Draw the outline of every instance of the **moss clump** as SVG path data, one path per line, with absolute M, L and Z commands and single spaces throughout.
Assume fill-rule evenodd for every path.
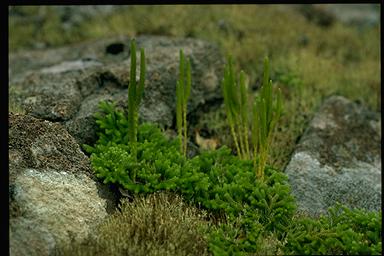
M 185 203 L 180 196 L 169 193 L 160 192 L 144 196 L 137 196 L 131 203 L 126 199 L 121 199 L 120 210 L 111 216 L 93 231 L 94 233 L 90 239 L 80 244 L 76 243 L 72 244 L 67 248 L 61 248 L 59 255 L 83 256 L 88 255 L 133 255 L 142 256 L 173 255 L 177 256 L 196 255 L 208 255 L 208 248 L 206 240 L 204 238 L 204 234 L 208 227 L 207 221 L 203 220 L 206 218 L 206 212 L 198 210 Z

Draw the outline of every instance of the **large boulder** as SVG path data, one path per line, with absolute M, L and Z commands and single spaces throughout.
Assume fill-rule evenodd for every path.
M 10 255 L 53 255 L 56 247 L 68 244 L 74 240 L 81 241 L 90 236 L 93 229 L 111 213 L 116 208 L 117 198 L 105 185 L 100 184 L 91 172 L 89 160 L 82 152 L 75 140 L 61 124 L 38 119 L 27 115 L 9 114 L 9 194 L 10 216 Z
M 130 38 L 123 36 L 88 42 L 57 49 L 22 52 L 11 55 L 9 59 L 10 89 L 10 96 L 17 102 L 30 114 L 36 117 L 62 123 L 80 144 L 84 143 L 91 144 L 96 140 L 96 128 L 93 115 L 98 109 L 98 103 L 103 100 L 117 101 L 118 105 L 126 106 L 127 96 L 127 90 L 130 80 Z M 178 76 L 179 60 L 179 52 L 182 48 L 185 55 L 191 59 L 192 73 L 192 84 L 191 95 L 188 105 L 188 112 L 194 111 L 198 106 L 203 105 L 207 102 L 221 98 L 220 81 L 222 75 L 223 59 L 217 47 L 209 43 L 197 39 L 170 38 L 158 36 L 139 36 L 137 40 L 137 49 L 144 48 L 146 53 L 147 71 L 144 95 L 139 112 L 143 121 L 155 122 L 166 127 L 170 127 L 174 124 L 175 108 L 175 89 Z
M 302 137 L 285 171 L 289 178 L 293 193 L 297 200 L 299 210 L 314 216 L 326 213 L 327 208 L 339 202 L 353 208 L 363 208 L 369 210 L 381 210 L 381 117 L 379 113 L 369 111 L 365 107 L 340 96 L 333 96 L 325 101 L 323 105 L 310 123 L 308 128 Z

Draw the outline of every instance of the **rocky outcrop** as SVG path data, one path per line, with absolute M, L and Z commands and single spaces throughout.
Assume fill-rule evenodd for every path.
M 300 141 L 285 171 L 289 178 L 293 193 L 297 200 L 299 210 L 315 216 L 325 212 L 327 208 L 338 202 L 342 203 L 352 208 L 363 208 L 369 210 L 381 210 L 381 118 L 379 113 L 368 111 L 365 107 L 338 96 L 333 96 L 324 102 L 323 106 L 315 116 Z
M 19 115 L 9 114 L 9 194 L 10 216 L 10 255 L 52 255 L 57 245 L 66 245 L 74 240 L 81 241 L 89 236 L 92 231 L 116 206 L 116 197 L 106 186 L 99 183 L 91 172 L 89 160 L 81 151 L 79 146 L 74 139 L 62 125 L 39 119 L 26 115 Z
M 130 76 L 130 53 L 129 48 L 130 38 L 122 36 L 103 40 L 94 41 L 57 49 L 19 53 L 10 56 L 9 61 L 10 87 L 11 95 L 29 114 L 42 119 L 63 123 L 80 144 L 86 143 L 91 145 L 96 139 L 96 129 L 93 115 L 98 109 L 98 103 L 103 100 L 117 101 L 118 105 L 126 106 L 127 92 Z M 183 39 L 152 36 L 142 36 L 137 38 L 138 50 L 141 46 L 145 49 L 147 64 L 147 71 L 144 95 L 139 112 L 143 121 L 155 122 L 163 126 L 169 127 L 173 125 L 175 112 L 175 89 L 179 65 L 179 50 L 182 49 L 187 57 L 191 58 L 192 72 L 192 88 L 188 108 L 189 113 L 208 101 L 215 100 L 221 97 L 220 88 L 220 79 L 222 75 L 223 60 L 217 47 L 203 41 L 192 39 Z
M 111 190 L 97 180 L 91 171 L 89 159 L 81 150 L 80 145 L 84 143 L 91 144 L 96 140 L 96 127 L 93 115 L 98 111 L 98 103 L 103 100 L 115 101 L 120 106 L 125 108 L 127 104 L 127 89 L 130 82 L 130 38 L 122 36 L 64 47 L 57 49 L 20 52 L 9 56 L 10 96 L 27 114 L 9 114 L 9 159 L 10 247 L 11 255 L 53 255 L 56 249 L 70 244 L 72 240 L 82 241 L 92 235 L 93 228 L 115 209 L 117 199 Z M 222 75 L 222 57 L 215 46 L 199 40 L 141 36 L 137 38 L 138 49 L 143 47 L 146 53 L 147 71 L 144 95 L 140 109 L 140 118 L 144 121 L 154 122 L 167 127 L 173 126 L 175 107 L 175 89 L 179 65 L 179 50 L 183 49 L 185 55 L 191 59 L 192 69 L 192 87 L 188 110 L 190 112 L 210 101 L 221 97 L 219 79 Z

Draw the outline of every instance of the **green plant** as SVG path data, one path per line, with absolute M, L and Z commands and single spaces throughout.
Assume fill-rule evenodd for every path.
M 235 156 L 231 155 L 231 151 L 227 147 L 223 147 L 217 150 L 204 152 L 200 155 L 195 157 L 187 162 L 184 168 L 184 171 L 188 170 L 190 174 L 195 173 L 195 176 L 200 178 L 196 184 L 186 180 L 181 180 L 179 187 L 185 198 L 196 202 L 216 213 L 225 213 L 226 215 L 235 217 L 242 213 L 245 209 L 260 213 L 260 222 L 265 226 L 266 230 L 275 230 L 282 231 L 289 222 L 296 208 L 293 197 L 290 194 L 290 188 L 287 182 L 287 177 L 280 172 L 269 167 L 266 168 L 266 177 L 264 181 L 256 179 L 251 160 L 240 160 Z M 197 176 L 197 174 L 205 174 L 202 176 Z
M 219 213 L 223 213 L 235 216 L 240 213 L 246 205 L 251 205 L 256 210 L 261 212 L 264 216 L 262 220 L 270 229 L 281 229 L 293 213 L 294 209 L 293 197 L 289 193 L 289 187 L 286 183 L 286 176 L 271 168 L 266 168 L 267 177 L 264 181 L 256 180 L 251 161 L 241 160 L 231 154 L 230 149 L 223 147 L 214 151 L 207 151 L 189 160 L 184 157 L 178 150 L 179 145 L 178 140 L 168 140 L 157 127 L 149 124 L 142 124 L 139 130 L 137 148 L 137 162 L 133 161 L 132 146 L 127 140 L 125 133 L 128 122 L 124 114 L 112 104 L 104 102 L 100 104 L 102 112 L 96 115 L 99 128 L 99 139 L 94 147 L 85 146 L 86 150 L 91 154 L 91 161 L 92 167 L 98 177 L 103 179 L 105 183 L 116 183 L 133 193 L 149 193 L 164 189 L 180 192 L 187 199 L 203 206 L 207 209 Z M 133 180 L 133 170 L 137 170 L 137 179 Z
M 136 145 L 137 139 L 138 117 L 138 112 L 144 89 L 145 77 L 145 71 L 146 67 L 145 62 L 145 55 L 144 50 L 145 49 L 141 48 L 140 62 L 140 77 L 139 84 L 136 83 L 136 43 L 135 39 L 131 39 L 131 46 L 130 53 L 131 57 L 130 74 L 130 80 L 128 90 L 128 137 L 129 141 L 133 146 L 133 157 L 136 158 Z
M 273 93 L 272 82 L 269 78 L 269 60 L 265 57 L 264 68 L 263 83 L 258 96 L 256 96 L 253 106 L 253 112 L 252 119 L 247 118 L 249 111 L 247 89 L 245 73 L 241 70 L 239 78 L 239 82 L 237 84 L 234 74 L 233 66 L 231 57 L 229 57 L 228 62 L 225 68 L 222 84 L 224 100 L 228 121 L 237 152 L 241 159 L 251 159 L 253 157 L 254 167 L 258 178 L 263 178 L 268 154 L 272 138 L 273 132 L 281 114 L 282 109 L 281 98 L 281 91 L 278 87 L 276 97 Z M 253 154 L 251 154 L 248 139 L 248 133 L 251 128 L 252 135 Z
M 265 58 L 264 63 L 264 67 L 263 84 L 260 90 L 260 94 L 256 97 L 253 112 L 253 124 L 252 129 L 254 152 L 254 165 L 256 169 L 257 177 L 262 178 L 264 177 L 264 170 L 269 152 L 269 148 L 273 136 L 273 132 L 282 112 L 281 93 L 280 87 L 277 89 L 277 93 L 275 97 L 273 97 L 272 89 L 272 82 L 269 78 L 269 62 L 268 58 Z
M 225 66 L 224 73 L 224 77 L 222 81 L 222 87 L 227 118 L 230 128 L 231 134 L 233 138 L 237 153 L 241 159 L 251 159 L 248 140 L 249 123 L 248 125 L 248 115 L 247 88 L 245 74 L 242 70 L 240 73 L 239 83 L 237 83 L 235 78 L 233 66 L 232 59 L 229 55 L 227 65 Z
M 103 112 L 96 115 L 100 130 L 99 135 L 100 137 L 94 147 L 86 145 L 84 147 L 87 152 L 92 153 L 91 158 L 91 163 L 96 176 L 104 180 L 104 183 L 115 183 L 133 193 L 149 193 L 164 189 L 169 190 L 176 188 L 176 180 L 179 176 L 181 166 L 184 160 L 177 149 L 179 145 L 177 140 L 168 141 L 159 129 L 153 125 L 147 124 L 142 124 L 137 135 L 137 143 L 135 149 L 133 149 L 133 144 L 129 143 L 125 133 L 129 122 L 123 112 L 116 109 L 113 104 L 103 102 L 99 104 L 102 108 Z
M 185 157 L 187 152 L 187 144 L 188 140 L 187 133 L 187 102 L 190 95 L 191 85 L 191 68 L 190 59 L 187 60 L 187 63 L 185 63 L 185 58 L 182 50 L 180 50 L 179 78 L 176 85 L 176 98 L 177 96 L 176 105 L 176 114 L 177 126 L 178 134 L 180 142 L 180 151 Z
M 137 135 L 137 143 L 132 144 L 126 132 L 129 127 L 131 119 L 125 115 L 123 111 L 118 109 L 113 103 L 100 102 L 101 113 L 95 114 L 96 122 L 99 126 L 99 139 L 94 147 L 88 146 L 83 146 L 91 154 L 91 163 L 96 175 L 107 183 L 115 183 L 132 193 L 151 193 L 161 190 L 174 191 L 181 194 L 189 201 L 195 204 L 200 205 L 214 214 L 223 215 L 233 219 L 242 216 L 246 216 L 244 221 L 249 224 L 240 226 L 245 236 L 245 246 L 249 252 L 255 247 L 256 231 L 249 230 L 250 223 L 254 223 L 254 217 L 259 216 L 258 221 L 265 231 L 270 231 L 279 233 L 283 232 L 294 212 L 295 207 L 293 198 L 290 194 L 290 189 L 286 182 L 286 176 L 270 167 L 266 168 L 266 177 L 263 181 L 256 179 L 252 161 L 248 160 L 242 160 L 232 155 L 230 149 L 223 147 L 214 151 L 207 151 L 189 160 L 178 149 L 180 145 L 180 140 L 168 140 L 157 127 L 149 124 L 142 124 Z M 236 249 L 242 251 L 241 246 Z
M 259 216 L 256 214 L 251 215 L 249 214 L 242 214 L 235 218 L 227 218 L 225 222 L 221 223 L 212 229 L 209 234 L 208 241 L 209 250 L 214 255 L 246 255 L 253 254 L 258 251 L 259 241 L 263 234 L 265 228 L 258 222 Z
M 356 209 L 352 210 L 337 203 L 334 207 L 329 208 L 328 215 L 322 216 L 318 219 L 314 219 L 307 217 L 303 217 L 296 219 L 288 230 L 286 238 L 287 242 L 284 248 L 285 254 L 302 254 L 311 255 L 315 254 L 328 255 L 381 255 L 382 249 L 382 244 L 381 211 L 377 212 L 369 212 L 364 210 Z

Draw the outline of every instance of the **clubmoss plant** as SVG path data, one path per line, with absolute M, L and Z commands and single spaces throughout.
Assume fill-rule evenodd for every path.
M 229 56 L 227 65 L 225 66 L 224 73 L 224 77 L 222 81 L 222 85 L 224 100 L 228 123 L 229 123 L 231 134 L 233 138 L 237 153 L 240 159 L 250 159 L 251 157 L 249 148 L 248 137 L 249 126 L 248 123 L 248 114 L 247 89 L 245 73 L 241 70 L 240 75 L 239 83 L 236 82 L 231 56 Z
M 263 178 L 264 172 L 269 150 L 273 135 L 273 132 L 282 112 L 281 91 L 278 87 L 276 96 L 273 95 L 272 80 L 269 79 L 269 61 L 267 56 L 264 61 L 264 68 L 263 83 L 260 90 L 260 94 L 256 96 L 254 104 L 253 115 L 252 137 L 254 149 L 254 166 L 256 170 L 257 177 Z
M 187 152 L 187 140 L 188 142 L 187 133 L 187 102 L 190 95 L 191 85 L 191 69 L 190 58 L 185 62 L 184 52 L 180 50 L 179 78 L 176 85 L 176 115 L 178 135 L 180 142 L 180 151 L 185 157 Z
M 94 147 L 85 148 L 91 155 L 92 167 L 98 177 L 104 180 L 104 183 L 114 183 L 122 187 L 130 193 L 134 194 L 141 193 L 151 193 L 161 190 L 174 191 L 183 195 L 186 200 L 199 205 L 218 215 L 224 214 L 236 217 L 248 206 L 250 210 L 262 216 L 259 221 L 264 225 L 266 230 L 282 232 L 293 215 L 295 209 L 294 200 L 290 193 L 290 188 L 286 181 L 287 177 L 280 172 L 271 168 L 266 168 L 266 176 L 264 180 L 257 180 L 251 160 L 241 160 L 237 157 L 232 155 L 229 148 L 223 147 L 217 150 L 204 152 L 200 155 L 190 159 L 185 158 L 179 151 L 179 140 L 168 140 L 157 127 L 149 124 L 142 124 L 138 132 L 137 162 L 134 163 L 132 153 L 132 145 L 125 142 L 124 131 L 126 131 L 126 116 L 110 104 L 104 103 L 103 108 L 103 113 L 99 115 L 98 123 L 101 131 L 99 135 L 103 134 Z M 138 171 L 135 182 L 132 177 L 134 169 Z
M 245 72 L 241 71 L 239 77 L 239 82 L 237 83 L 234 75 L 234 71 L 231 57 L 229 57 L 228 62 L 225 68 L 222 84 L 225 106 L 227 118 L 238 155 L 242 159 L 253 159 L 254 166 L 258 178 L 263 178 L 263 172 L 265 168 L 270 144 L 272 140 L 273 131 L 281 114 L 282 109 L 281 98 L 281 91 L 279 88 L 275 97 L 273 97 L 273 93 L 272 82 L 269 78 L 269 60 L 265 57 L 264 66 L 263 83 L 258 96 L 256 96 L 253 106 L 253 111 L 252 119 L 247 118 L 250 108 L 248 102 L 248 96 Z M 251 128 L 252 134 L 253 155 L 250 151 L 248 133 Z
M 372 212 L 361 209 L 350 209 L 338 203 L 336 205 L 328 209 L 328 214 L 320 216 L 319 220 L 307 217 L 295 218 L 291 225 L 287 230 L 286 243 L 283 250 L 285 254 L 292 255 L 381 255 L 382 249 L 382 228 L 381 223 L 382 215 L 382 211 Z
M 140 77 L 139 84 L 136 83 L 136 43 L 135 39 L 132 39 L 131 44 L 131 56 L 130 77 L 130 81 L 128 89 L 128 138 L 133 147 L 133 156 L 135 160 L 137 157 L 137 152 L 136 148 L 137 140 L 138 118 L 138 112 L 144 89 L 145 77 L 145 68 L 146 70 L 145 61 L 145 55 L 144 50 L 145 49 L 141 48 L 140 69 Z M 136 175 L 134 173 L 134 180 Z

